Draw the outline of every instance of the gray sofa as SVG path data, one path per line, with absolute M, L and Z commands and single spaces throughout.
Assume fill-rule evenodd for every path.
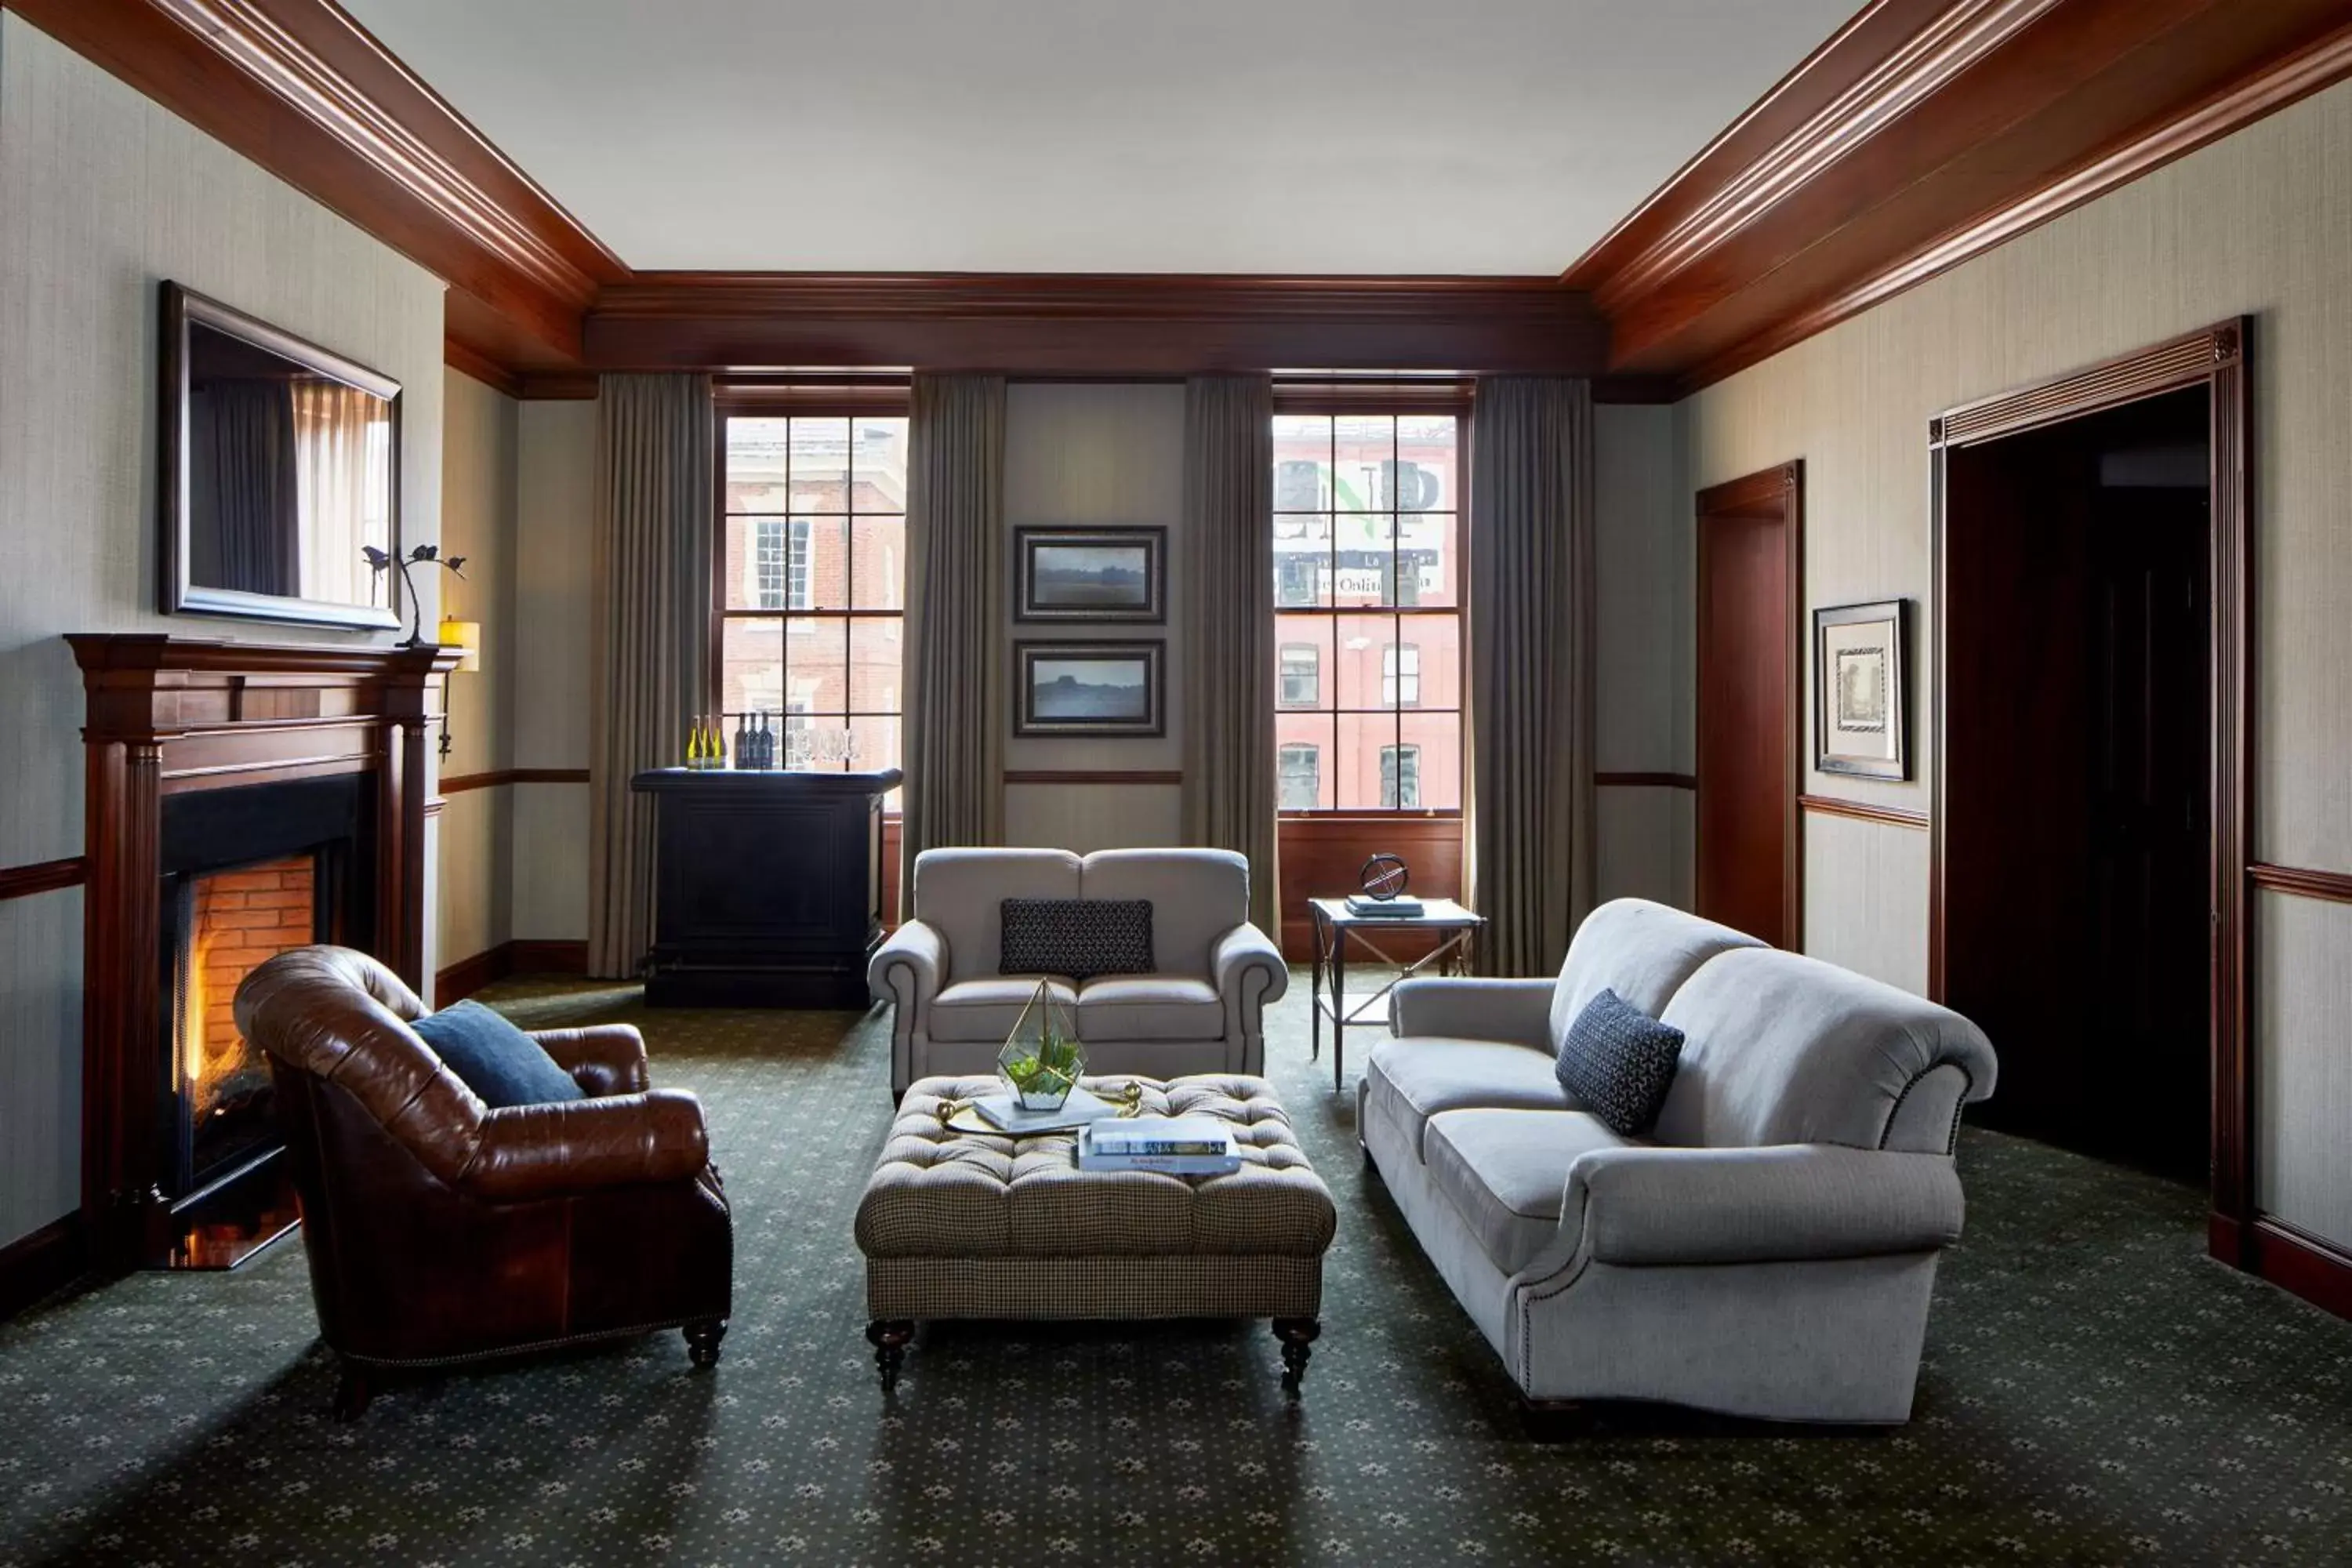
M 895 1004 L 891 1086 L 896 1097 L 920 1077 L 987 1074 L 1041 977 L 1071 1011 L 1092 1071 L 1160 1078 L 1217 1072 L 1259 1075 L 1264 1066 L 1262 1009 L 1285 993 L 1289 973 L 1278 950 L 1249 920 L 1249 867 L 1244 856 L 1223 850 L 1191 848 L 1115 849 L 1081 856 L 1059 849 L 956 847 L 924 851 L 914 867 L 913 914 L 876 953 L 868 968 L 872 993 Z M 1063 977 L 1000 974 L 1001 900 L 1010 898 L 1147 900 L 1152 904 L 1155 973 L 1099 976 L 1079 984 Z
M 1896 1424 L 1909 1417 L 1937 1256 L 1960 1235 L 1964 1202 L 1952 1158 L 1961 1106 L 1992 1092 L 1996 1058 L 1983 1035 L 1958 1015 L 1896 989 L 1656 904 L 1629 899 L 1598 908 L 1580 927 L 1557 980 L 1412 979 L 1392 994 L 1391 1038 L 1370 1052 L 1357 1104 L 1362 1142 L 1421 1244 L 1532 1403 L 1633 1398 L 1785 1420 Z M 1622 1138 L 1571 1102 L 1553 1074 L 1557 1038 L 1603 987 L 1686 1034 L 1676 1078 L 1650 1141 Z

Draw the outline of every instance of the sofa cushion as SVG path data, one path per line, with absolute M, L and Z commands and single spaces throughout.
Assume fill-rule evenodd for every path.
M 1088 981 L 1078 990 L 1076 1013 L 1081 1041 L 1137 1040 L 1218 1040 L 1224 1033 L 1223 1001 L 1215 987 L 1204 980 L 1176 974 L 1101 976 Z
M 1204 976 L 1211 974 L 1213 950 L 1219 938 L 1249 920 L 1249 866 L 1245 858 L 1231 851 L 1205 848 L 1132 848 L 1095 851 L 1083 858 L 1081 893 L 1089 900 L 1144 900 L 1152 903 L 1156 968 L 1161 973 Z
M 1662 1017 L 1670 1000 L 1701 966 L 1721 952 L 1763 946 L 1757 939 L 1666 906 L 1635 899 L 1621 899 L 1595 908 L 1578 930 L 1561 970 L 1550 1013 L 1550 1044 L 1557 1055 L 1572 1023 L 1603 989 L 1613 990 L 1623 1002 L 1652 1017 Z
M 1930 1095 L 1950 1095 L 1953 1074 L 1929 1075 L 1947 1063 L 1958 1068 L 1970 1100 L 1990 1094 L 1996 1071 L 1992 1049 L 1979 1030 L 1958 1014 L 1890 985 L 1811 958 L 1772 950 L 1729 952 L 1708 963 L 1677 993 L 1663 1018 L 1686 1035 L 1680 1070 L 1657 1123 L 1656 1141 L 1670 1145 L 1715 1147 L 1826 1142 L 1875 1150 L 1891 1145 L 1897 1110 L 1916 1085 Z M 1941 1116 L 1927 1136 L 1906 1118 L 1901 1129 L 1926 1152 L 1942 1152 L 1950 1131 Z
M 534 1039 L 498 1012 L 478 1002 L 467 1000 L 415 1020 L 410 1026 L 448 1068 L 490 1109 L 575 1101 L 585 1098 L 583 1089 Z
M 1418 1156 L 1426 1160 L 1425 1131 L 1429 1119 L 1443 1112 L 1466 1108 L 1508 1108 L 1566 1110 L 1577 1106 L 1556 1078 L 1554 1058 L 1548 1052 L 1504 1042 L 1432 1036 L 1384 1040 L 1374 1047 L 1366 1065 L 1366 1096 L 1402 1131 Z
M 1040 976 L 996 976 L 956 981 L 944 987 L 930 1002 L 927 1030 L 932 1039 L 948 1042 L 1003 1042 L 1009 1037 L 1036 990 Z M 1066 1008 L 1076 1005 L 1076 993 L 1066 980 L 1049 980 L 1049 995 Z
M 999 970 L 1007 974 L 1050 973 L 1083 980 L 1104 973 L 1144 974 L 1153 972 L 1152 906 L 1149 900 L 1003 899 Z
M 1604 989 L 1583 1009 L 1570 1027 L 1556 1061 L 1556 1074 L 1565 1089 L 1615 1131 L 1629 1136 L 1646 1133 L 1655 1121 L 1675 1076 L 1684 1035 L 1622 1001 L 1613 991 Z
M 1425 1159 L 1433 1184 L 1446 1196 L 1496 1268 L 1507 1275 L 1519 1274 L 1559 1236 L 1569 1168 L 1583 1152 L 1630 1146 L 1595 1117 L 1579 1110 L 1464 1110 L 1432 1117 L 1427 1128 Z
M 996 974 L 1001 951 L 1001 903 L 1007 898 L 1073 899 L 1080 895 L 1078 856 L 1057 848 L 950 847 L 922 851 L 917 858 L 913 877 L 914 914 L 945 938 L 950 980 L 977 979 Z

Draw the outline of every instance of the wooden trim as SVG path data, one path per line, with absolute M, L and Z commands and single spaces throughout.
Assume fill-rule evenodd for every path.
M 525 383 L 521 376 L 473 346 L 454 337 L 444 336 L 444 364 L 510 398 L 521 398 Z
M 87 872 L 87 858 L 79 856 L 19 866 L 0 868 L 0 901 L 83 886 Z
M 8 0 L 9 9 L 232 149 L 325 205 L 451 284 L 450 332 L 494 361 L 558 362 L 578 352 L 582 315 L 600 287 L 629 276 L 616 257 L 332 0 Z
M 789 366 L 982 371 L 1015 374 L 1156 374 L 1312 366 L 1331 371 L 1597 374 L 1606 354 L 1606 329 L 1585 298 L 1549 278 L 1276 277 L 1162 274 L 1014 274 L 648 272 L 603 289 L 584 328 L 584 360 L 594 370 L 727 369 L 753 371 Z
M 1808 813 L 1843 817 L 1925 831 L 1929 827 L 1929 816 L 1926 812 L 1842 798 L 1806 794 L 1797 797 L 1801 809 Z
M 719 414 L 740 413 L 811 416 L 908 416 L 911 408 L 911 379 L 895 374 L 863 380 L 812 380 L 731 378 L 716 383 L 713 400 Z
M 2340 1317 L 2352 1318 L 2352 1252 L 2272 1215 L 2261 1214 L 2245 1228 L 2242 1242 L 2245 1267 L 2270 1282 Z
M 435 976 L 434 1006 L 443 1007 L 478 993 L 488 985 L 517 974 L 584 974 L 586 971 L 586 942 L 569 940 L 512 940 L 439 969 Z
M 2293 868 L 2266 863 L 2256 863 L 2247 867 L 2248 876 L 2254 888 L 2288 895 L 2352 904 L 2352 875 L 2302 868 Z
M 2128 6 L 2095 0 L 1878 0 L 1832 37 L 1566 272 L 1569 286 L 1590 290 L 1612 328 L 1612 370 L 1679 377 L 1685 394 L 1723 378 L 2351 74 L 2352 32 L 2340 0 L 2150 0 Z
M 1182 772 L 1176 770 L 1006 770 L 1003 781 L 1009 785 L 1087 784 L 1109 785 L 1175 785 L 1183 783 Z
M 1666 787 L 1696 792 L 1698 784 L 1695 774 L 1667 772 L 1604 772 L 1594 774 L 1595 787 Z
M 1810 759 L 1805 725 L 1808 621 L 1804 612 L 1803 464 L 1801 458 L 1701 489 L 1696 499 L 1695 526 L 1697 536 L 1696 606 L 1700 638 L 1705 637 L 1704 596 L 1707 575 L 1707 518 L 1766 517 L 1781 520 L 1787 595 L 1784 609 L 1788 630 L 1784 742 L 1788 749 L 1787 806 L 1782 878 L 1782 931 L 1795 952 L 1803 948 L 1803 838 L 1800 804 Z M 1694 867 L 1702 864 L 1698 821 L 1694 821 Z M 1696 668 L 1705 668 L 1703 645 Z
M 2249 369 L 2252 317 L 2240 317 L 2043 384 L 1958 407 L 1930 422 L 1932 610 L 1928 996 L 1948 999 L 1947 844 L 1949 773 L 1947 688 L 1949 669 L 1948 458 L 1955 449 L 2202 383 L 2210 402 L 2210 808 L 2209 865 L 2211 922 L 2212 1209 L 2229 1226 L 2212 1231 L 2213 1256 L 2241 1267 L 2253 1244 L 2244 1238 L 2254 1218 L 2250 889 L 2252 824 L 2252 592 L 2251 572 L 2253 487 Z
M 79 1279 L 89 1270 L 88 1234 L 80 1212 L 68 1214 L 0 1248 L 0 1321 L 5 1321 Z
M 446 776 L 439 781 L 440 791 L 445 795 L 488 788 L 528 784 L 587 784 L 591 776 L 589 769 L 515 768 Z
M 1271 384 L 1275 413 L 1317 415 L 1343 413 L 1467 415 L 1475 398 L 1475 379 L 1445 375 L 1427 375 L 1416 377 L 1362 378 L 1289 376 L 1276 377 Z
M 593 373 L 533 372 L 522 375 L 520 397 L 527 401 L 594 401 L 599 394 L 599 379 Z

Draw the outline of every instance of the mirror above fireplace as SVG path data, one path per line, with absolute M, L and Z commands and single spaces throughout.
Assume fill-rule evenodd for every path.
M 399 626 L 399 575 L 376 565 L 398 556 L 399 384 L 389 378 L 169 281 L 163 296 L 162 607 L 165 611 L 366 628 Z

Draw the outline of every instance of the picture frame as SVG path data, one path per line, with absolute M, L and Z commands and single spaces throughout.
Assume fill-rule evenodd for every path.
M 1166 528 L 1159 526 L 1072 528 L 1023 526 L 1015 529 L 1016 593 L 1015 621 L 1026 624 L 1164 624 L 1166 619 Z
M 1816 609 L 1813 614 L 1815 770 L 1826 773 L 1895 781 L 1910 780 L 1907 691 L 1908 600 L 1897 599 Z
M 1154 738 L 1165 734 L 1164 639 L 1099 642 L 1057 641 L 1016 641 L 1013 646 L 1015 685 L 1015 735 L 1024 737 Z

